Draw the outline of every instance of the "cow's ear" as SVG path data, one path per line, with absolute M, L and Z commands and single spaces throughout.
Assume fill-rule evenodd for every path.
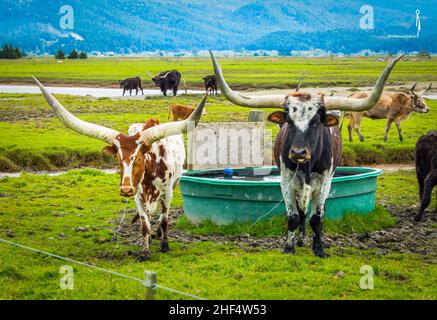
M 287 113 L 283 111 L 276 111 L 272 113 L 268 116 L 268 121 L 281 125 L 285 123 L 286 119 Z
M 113 145 L 111 146 L 105 146 L 102 150 L 103 153 L 112 155 L 117 154 L 117 148 Z
M 330 127 L 337 126 L 339 123 L 339 119 L 336 115 L 327 113 L 324 120 L 324 124 L 326 127 Z

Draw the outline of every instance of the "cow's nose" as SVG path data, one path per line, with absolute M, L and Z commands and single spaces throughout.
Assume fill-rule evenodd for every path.
M 130 186 L 121 186 L 120 189 L 120 193 L 122 196 L 129 197 L 133 196 L 135 192 L 134 188 Z
M 424 113 L 428 113 L 430 110 L 427 106 L 424 111 Z
M 289 158 L 294 161 L 301 163 L 309 161 L 311 159 L 311 155 L 307 147 L 292 147 L 290 150 L 289 154 Z

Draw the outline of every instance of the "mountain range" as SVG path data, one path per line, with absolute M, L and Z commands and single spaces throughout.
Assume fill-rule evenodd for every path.
M 437 54 L 437 1 L 418 0 L 414 1 L 361 0 L 336 1 L 332 0 L 222 0 L 218 1 L 192 0 L 171 1 L 167 0 L 79 0 L 67 2 L 63 0 L 0 0 L 0 44 L 7 43 L 19 46 L 25 51 L 37 53 L 53 53 L 59 49 L 67 51 L 74 48 L 89 52 L 93 51 L 123 53 L 135 53 L 162 50 L 168 51 L 229 50 L 276 50 L 283 54 L 288 54 L 292 51 L 301 51 L 319 49 L 336 53 L 341 52 L 347 54 L 359 52 L 364 50 L 392 52 L 426 50 Z M 374 28 L 370 30 L 360 30 L 360 20 L 366 14 L 359 11 L 363 4 L 373 7 Z M 60 21 L 64 15 L 59 9 L 64 5 L 70 5 L 73 10 L 74 29 L 63 29 Z M 421 37 L 417 37 L 416 10 L 420 10 Z

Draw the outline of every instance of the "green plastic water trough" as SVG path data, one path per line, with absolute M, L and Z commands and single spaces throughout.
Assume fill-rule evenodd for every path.
M 190 171 L 183 174 L 180 185 L 184 206 L 185 214 L 190 221 L 195 223 L 208 220 L 220 225 L 230 224 L 236 222 L 248 222 L 277 215 L 284 215 L 285 208 L 280 187 L 279 172 L 276 167 L 263 167 L 257 168 L 234 169 L 234 176 L 232 180 L 223 178 L 223 170 Z M 377 185 L 377 177 L 383 173 L 378 169 L 355 167 L 338 167 L 334 176 L 329 197 L 326 203 L 326 219 L 339 219 L 346 213 L 367 214 L 375 209 L 375 193 Z

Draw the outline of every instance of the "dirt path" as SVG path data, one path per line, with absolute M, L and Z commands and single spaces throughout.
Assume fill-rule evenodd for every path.
M 333 248 L 342 249 L 347 247 L 351 247 L 359 249 L 372 249 L 376 250 L 376 254 L 382 255 L 390 253 L 418 253 L 437 262 L 437 214 L 433 211 L 426 214 L 424 220 L 419 223 L 414 222 L 413 218 L 417 211 L 416 207 L 401 207 L 387 204 L 386 208 L 397 218 L 397 222 L 395 226 L 388 229 L 367 233 L 336 236 L 325 235 L 324 241 L 327 248 Z M 205 241 L 212 241 L 218 244 L 232 244 L 236 247 L 246 251 L 273 250 L 271 249 L 282 250 L 285 238 L 282 236 L 258 238 L 245 234 L 234 236 L 212 235 L 203 236 L 197 235 L 192 235 L 186 232 L 176 229 L 175 222 L 182 213 L 182 210 L 173 210 L 170 215 L 169 232 L 170 241 L 176 241 L 184 243 L 191 243 Z M 116 230 L 119 237 L 118 241 L 128 244 L 134 244 L 140 246 L 142 242 L 139 221 L 132 225 L 130 220 L 136 210 L 132 209 L 128 213 L 123 223 L 119 226 L 120 220 L 113 222 L 117 225 Z M 157 229 L 156 219 L 152 219 L 152 231 Z M 309 236 L 305 245 L 309 248 L 312 244 Z

